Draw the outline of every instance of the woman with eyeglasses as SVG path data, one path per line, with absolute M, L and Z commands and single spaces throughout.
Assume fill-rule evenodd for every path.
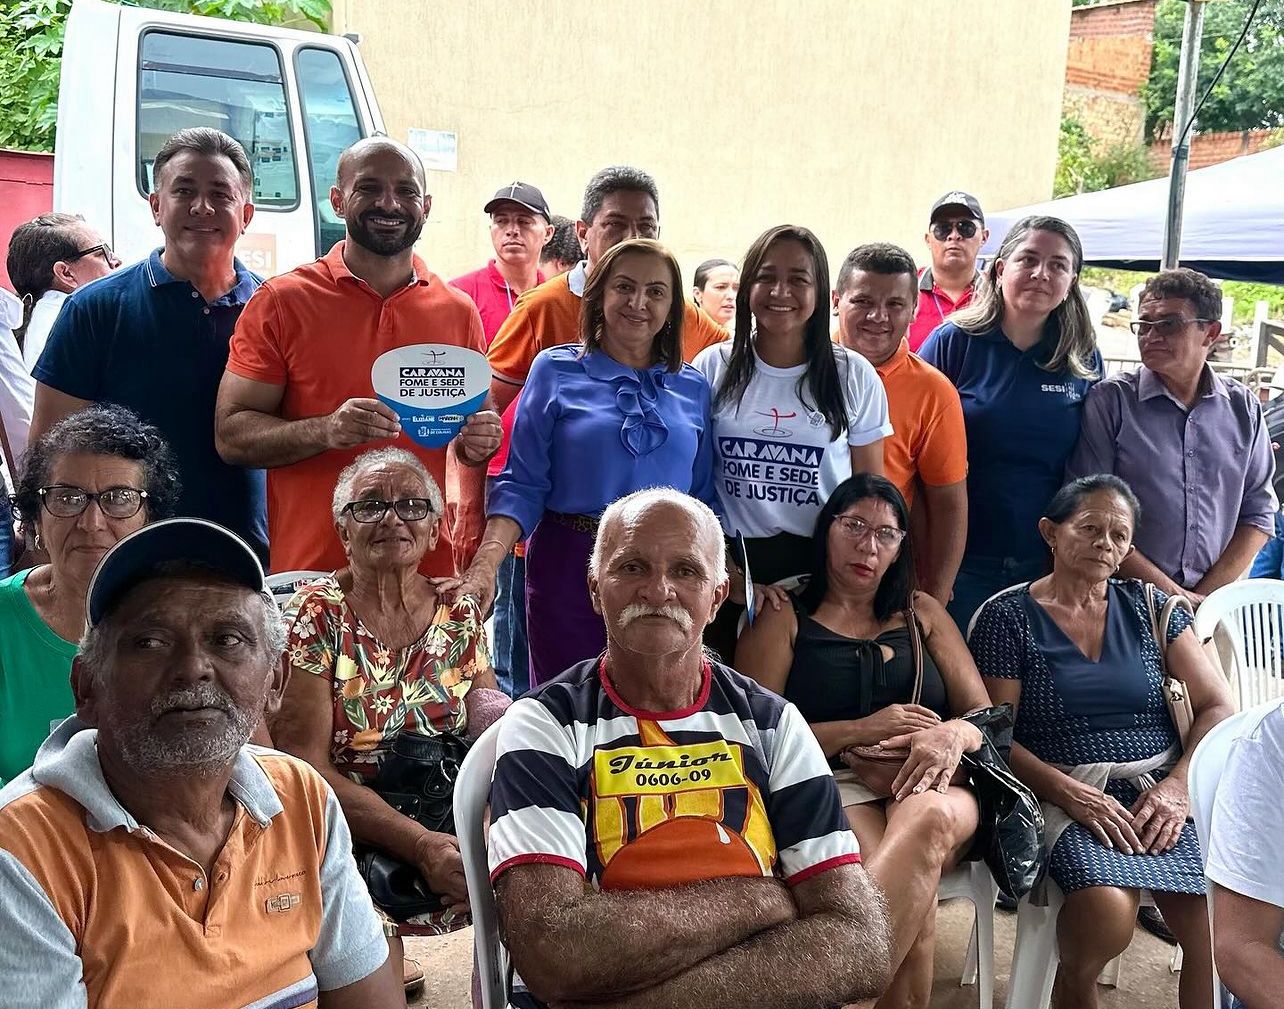
M 285 661 L 291 674 L 281 709 L 271 728 L 274 745 L 311 763 L 333 787 L 357 844 L 375 847 L 416 868 L 441 907 L 397 923 L 399 935 L 441 934 L 467 925 L 468 895 L 456 839 L 397 811 L 371 787 L 402 732 L 421 737 L 475 738 L 502 710 L 508 699 L 497 689 L 477 598 L 467 594 L 449 604 L 417 569 L 422 557 L 436 545 L 443 509 L 442 492 L 421 461 L 405 449 L 387 446 L 360 454 L 338 475 L 331 510 L 349 565 L 299 589 L 284 609 L 288 633 Z M 408 985 L 423 977 L 411 960 L 406 967 Z
M 30 766 L 36 750 L 56 722 L 73 713 L 74 703 L 69 680 L 72 661 L 85 626 L 85 604 L 88 585 L 99 560 L 116 542 L 151 521 L 171 517 L 179 497 L 179 480 L 174 456 L 159 432 L 124 407 L 93 406 L 63 418 L 28 448 L 14 500 L 22 522 L 34 532 L 35 545 L 46 552 L 50 562 L 17 573 L 0 582 L 0 764 L 0 780 L 10 780 Z
M 6 267 L 15 291 L 24 304 L 23 324 L 15 333 L 22 348 L 24 364 L 30 374 L 44 348 L 48 334 L 67 296 L 79 287 L 118 268 L 121 263 L 103 237 L 80 216 L 64 213 L 50 213 L 39 216 L 15 229 L 10 239 Z
M 887 891 L 894 936 L 893 963 L 898 967 L 891 987 L 878 1005 L 926 1008 L 931 992 L 936 900 L 940 878 L 970 846 L 978 821 L 977 803 L 971 792 L 954 781 L 963 754 L 981 747 L 980 729 L 954 716 L 989 706 L 989 698 L 961 636 L 939 601 L 913 589 L 914 571 L 906 503 L 894 484 L 882 476 L 862 473 L 841 482 L 821 510 L 805 559 L 811 574 L 789 608 L 767 609 L 739 637 L 735 668 L 794 703 L 809 723 L 832 766 L 847 817 L 860 842 L 863 864 Z M 869 764 L 853 759 L 851 747 L 908 747 L 910 755 L 884 790 L 868 777 Z
M 1037 532 L 1039 517 L 1062 483 L 1066 464 L 1079 436 L 1085 395 L 1104 372 L 1094 330 L 1078 281 L 1083 262 L 1081 242 L 1071 225 L 1053 216 L 1030 216 L 1014 224 L 984 274 L 973 302 L 932 332 L 919 355 L 946 375 L 958 390 L 964 414 L 968 453 L 968 539 L 948 609 L 962 631 L 984 600 L 1009 585 L 1038 578 L 1047 571 L 1048 550 Z

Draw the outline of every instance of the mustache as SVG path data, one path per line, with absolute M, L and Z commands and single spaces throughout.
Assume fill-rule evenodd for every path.
M 235 707 L 233 700 L 226 692 L 212 683 L 202 683 L 192 687 L 173 690 L 166 694 L 155 697 L 151 702 L 150 709 L 152 715 L 158 716 L 175 709 L 214 708 L 230 713 Z
M 653 616 L 658 616 L 670 619 L 677 623 L 685 633 L 692 629 L 694 621 L 690 614 L 686 610 L 675 604 L 671 604 L 661 607 L 656 607 L 635 603 L 625 607 L 621 613 L 620 619 L 622 627 L 626 627 L 633 622 L 644 617 Z

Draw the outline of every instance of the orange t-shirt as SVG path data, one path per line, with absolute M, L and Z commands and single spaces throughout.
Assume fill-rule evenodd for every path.
M 908 503 L 912 503 L 916 475 L 928 486 L 944 486 L 964 480 L 967 474 L 966 434 L 960 400 L 956 389 L 945 375 L 910 351 L 904 338 L 898 350 L 876 370 L 884 385 L 894 434 L 884 440 L 885 474 L 901 491 Z
M 566 273 L 523 293 L 498 331 L 487 352 L 495 378 L 519 386 L 524 385 L 534 358 L 540 351 L 556 346 L 580 341 L 580 298 L 570 287 L 571 273 Z M 727 339 L 729 334 L 694 304 L 687 301 L 683 330 L 683 358 L 689 364 L 702 349 Z
M 291 420 L 327 415 L 351 397 L 374 397 L 370 369 L 381 354 L 396 347 L 424 343 L 461 346 L 484 353 L 486 346 L 478 311 L 471 300 L 429 271 L 419 256 L 414 257 L 415 280 L 385 299 L 347 269 L 342 257 L 344 241 L 323 258 L 265 282 L 243 310 L 232 339 L 227 370 L 246 379 L 284 387 L 279 416 Z M 331 499 L 339 471 L 361 452 L 393 443 L 419 456 L 445 495 L 447 447 L 428 449 L 412 441 L 404 432 L 393 442 L 378 442 L 343 450 L 332 450 L 291 465 L 267 470 L 269 540 L 272 570 L 335 570 L 347 563 L 331 514 Z M 452 575 L 454 570 L 449 528 L 443 520 L 436 550 L 426 555 L 419 569 L 426 575 Z

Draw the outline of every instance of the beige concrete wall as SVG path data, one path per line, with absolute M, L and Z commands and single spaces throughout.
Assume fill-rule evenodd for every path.
M 950 188 L 965 188 L 994 210 L 1049 198 L 1054 170 L 1068 38 L 1070 0 L 591 0 L 334 0 L 335 31 L 357 32 L 390 134 L 403 139 L 411 126 L 458 132 L 458 172 L 429 172 L 434 205 L 421 247 L 434 270 L 448 277 L 480 265 L 491 252 L 482 205 L 497 188 L 519 178 L 542 187 L 555 212 L 576 218 L 583 187 L 597 168 L 625 162 L 650 170 L 660 186 L 663 239 L 680 256 L 686 277 L 701 259 L 715 255 L 738 260 L 761 230 L 786 221 L 812 227 L 826 244 L 834 269 L 853 245 L 872 240 L 899 240 L 921 259 L 927 208 Z

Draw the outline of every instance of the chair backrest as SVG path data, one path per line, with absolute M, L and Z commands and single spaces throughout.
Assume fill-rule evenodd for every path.
M 305 583 L 317 580 L 331 573 L 327 571 L 296 570 L 271 574 L 266 577 L 265 583 L 277 603 L 279 608 L 283 609 L 298 588 Z
M 1009 586 L 991 595 L 970 615 L 964 637 L 969 644 L 980 612 L 987 604 L 1009 593 L 1025 588 L 1030 582 L 1026 581 Z
M 1223 670 L 1235 689 L 1239 707 L 1247 709 L 1284 695 L 1284 581 L 1273 579 L 1246 579 L 1229 584 L 1211 593 L 1197 610 L 1194 625 L 1196 635 L 1203 643 L 1211 638 L 1219 625 L 1231 647 L 1234 669 Z
M 457 837 L 464 867 L 474 928 L 474 944 L 480 983 L 483 1009 L 506 1009 L 508 1002 L 508 955 L 500 940 L 496 902 L 490 882 L 486 848 L 485 817 L 496 758 L 497 738 L 500 722 L 490 725 L 470 748 L 462 764 L 454 786 L 453 804 Z

